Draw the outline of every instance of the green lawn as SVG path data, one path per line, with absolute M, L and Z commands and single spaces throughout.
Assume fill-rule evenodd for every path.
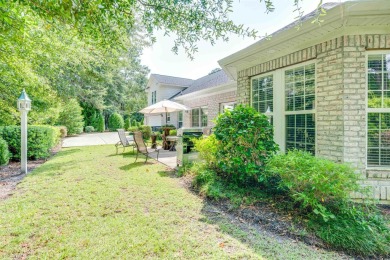
M 134 155 L 129 153 L 116 155 L 114 145 L 64 149 L 53 158 L 27 176 L 17 187 L 14 196 L 4 201 L 0 201 L 0 259 L 38 258 L 43 259 L 75 258 L 86 259 L 110 259 L 114 258 L 137 259 L 159 258 L 170 259 L 225 259 L 229 258 L 248 259 L 331 259 L 339 258 L 336 254 L 314 249 L 303 244 L 284 239 L 278 239 L 243 227 L 239 227 L 223 214 L 216 218 L 214 213 L 209 215 L 207 205 L 198 197 L 184 188 L 179 178 L 175 178 L 166 172 L 166 167 L 153 162 L 149 164 L 134 163 Z

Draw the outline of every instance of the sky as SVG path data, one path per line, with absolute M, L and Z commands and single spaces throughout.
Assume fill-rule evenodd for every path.
M 219 67 L 218 60 L 228 56 L 258 41 L 259 39 L 237 37 L 233 35 L 230 38 L 229 42 L 218 41 L 213 46 L 207 42 L 203 41 L 198 43 L 198 51 L 194 56 L 194 60 L 190 60 L 182 50 L 176 55 L 170 50 L 174 46 L 173 39 L 163 35 L 163 32 L 156 32 L 157 41 L 153 46 L 144 49 L 141 58 L 142 64 L 148 66 L 152 73 L 194 79 L 196 79 L 206 75 L 214 69 Z M 231 19 L 238 24 L 243 24 L 258 31 L 260 35 L 271 34 L 281 28 L 293 22 L 298 14 L 294 11 L 293 0 L 273 0 L 275 8 L 273 13 L 266 14 L 265 11 L 264 3 L 259 3 L 259 0 L 234 0 L 233 11 L 231 15 Z M 301 0 L 301 5 L 302 11 L 306 14 L 314 10 L 317 6 L 320 0 Z M 333 2 L 342 2 L 345 0 L 323 0 L 322 3 Z

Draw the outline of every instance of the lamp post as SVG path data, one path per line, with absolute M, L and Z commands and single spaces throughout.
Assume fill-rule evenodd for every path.
M 268 119 L 269 123 L 271 123 L 272 111 L 271 113 L 270 107 L 269 105 L 265 113 L 264 114 Z
M 29 110 L 31 110 L 31 101 L 24 89 L 23 90 L 17 102 L 18 109 L 21 113 L 21 173 L 27 174 L 27 115 Z

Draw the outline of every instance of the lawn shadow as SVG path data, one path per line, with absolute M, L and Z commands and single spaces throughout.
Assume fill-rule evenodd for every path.
M 135 156 L 136 154 L 136 152 L 128 151 L 130 152 L 120 153 L 116 154 L 116 153 L 106 156 L 108 157 L 122 156 L 121 155 L 124 157 L 128 157 Z
M 60 175 L 59 171 L 69 170 L 76 167 L 75 165 L 77 164 L 74 160 L 67 162 L 61 162 L 57 163 L 49 162 L 44 163 L 39 167 L 35 168 L 32 172 L 29 173 L 29 175 L 42 175 L 51 176 Z

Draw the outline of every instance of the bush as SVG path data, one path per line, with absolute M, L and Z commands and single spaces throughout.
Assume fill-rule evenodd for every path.
M 130 119 L 128 118 L 124 120 L 124 129 L 127 130 L 129 129 L 131 122 L 130 124 Z
M 10 158 L 10 154 L 8 149 L 8 145 L 6 141 L 0 137 L 0 166 L 3 165 L 7 165 L 8 163 Z
M 85 132 L 88 133 L 94 132 L 95 130 L 93 126 L 86 126 L 85 128 Z
M 27 155 L 29 159 L 35 159 L 46 158 L 50 156 L 50 149 L 57 145 L 60 139 L 61 134 L 59 128 L 50 126 L 28 126 L 28 135 L 27 139 L 28 145 L 28 153 Z M 4 127 L 0 127 L 0 135 L 8 144 L 12 159 L 16 160 L 20 160 L 21 137 L 20 126 L 6 126 Z
M 57 126 L 58 130 L 59 128 L 60 134 L 60 138 L 65 138 L 67 135 L 67 128 L 64 126 Z
M 123 118 L 120 114 L 116 113 L 114 113 L 110 115 L 109 120 L 109 127 L 110 131 L 116 131 L 118 129 L 123 129 L 124 127 L 124 122 Z
M 290 195 L 294 201 L 299 202 L 302 208 L 319 215 L 326 221 L 335 217 L 325 206 L 330 203 L 347 201 L 351 192 L 363 192 L 357 181 L 359 177 L 349 165 L 343 164 L 338 164 L 329 160 L 318 158 L 307 152 L 295 150 L 284 154 L 277 155 L 270 159 L 267 166 L 268 176 L 280 176 L 280 181 L 279 186 L 288 190 Z
M 152 131 L 151 127 L 146 125 L 142 125 L 141 127 L 140 125 L 138 129 L 142 132 L 143 136 L 144 139 L 146 140 L 150 139 L 151 135 L 152 135 Z
M 82 113 L 82 109 L 77 100 L 73 99 L 70 99 L 65 105 L 62 112 L 61 112 L 57 123 L 58 125 L 62 125 L 67 127 L 68 135 L 73 135 L 82 133 L 84 124 Z
M 96 126 L 95 128 L 97 132 L 104 132 L 105 130 L 105 123 L 103 115 L 100 112 L 97 116 L 96 122 Z
M 273 138 L 273 128 L 268 121 L 267 117 L 259 113 L 254 109 L 250 107 L 245 107 L 240 105 L 231 111 L 226 111 L 217 118 L 214 134 L 216 138 L 219 142 L 216 156 L 218 159 L 218 166 L 222 172 L 226 173 L 228 177 L 238 182 L 243 183 L 254 180 L 261 181 L 265 166 L 266 160 L 274 154 L 279 149 Z
M 169 135 L 174 136 L 178 135 L 177 134 L 177 130 L 175 129 L 173 129 L 169 131 Z
M 380 214 L 372 205 L 344 203 L 339 203 L 331 208 L 336 217 L 325 222 L 321 217 L 315 216 L 310 220 L 309 225 L 319 237 L 329 244 L 337 248 L 345 250 L 350 253 L 368 256 L 375 256 L 379 259 L 378 255 L 389 256 L 390 252 L 390 231 L 384 219 Z
M 205 160 L 205 163 L 211 168 L 215 168 L 217 162 L 216 153 L 217 155 L 218 146 L 218 142 L 216 139 L 214 134 L 211 135 L 205 138 L 198 138 L 200 139 L 194 138 L 192 141 L 194 142 L 195 148 L 199 153 L 200 158 Z

